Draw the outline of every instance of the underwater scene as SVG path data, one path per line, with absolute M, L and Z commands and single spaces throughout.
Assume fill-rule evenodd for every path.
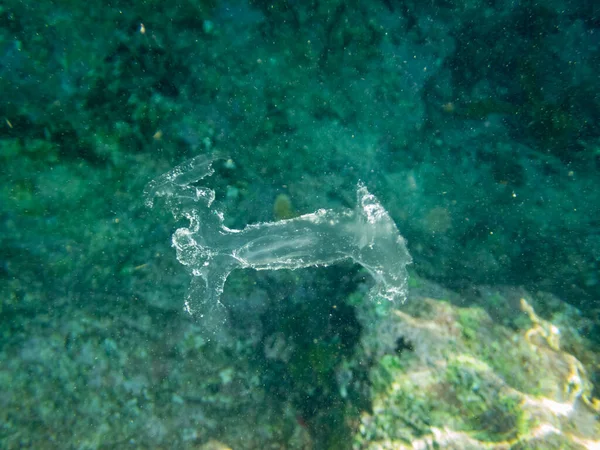
M 0 8 L 0 449 L 389 450 L 596 450 L 600 449 L 600 5 L 589 0 L 268 0 L 118 0 L 112 1 L 2 0 Z

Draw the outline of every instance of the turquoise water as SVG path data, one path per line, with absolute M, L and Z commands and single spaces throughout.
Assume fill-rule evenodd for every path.
M 589 448 L 600 445 L 598 410 L 599 277 L 600 29 L 597 7 L 591 3 L 282 1 L 80 2 L 8 2 L 0 3 L 0 159 L 0 448 L 230 448 L 234 449 Z M 185 179 L 175 187 L 167 184 L 152 210 L 145 205 L 144 187 L 183 162 L 218 154 L 211 176 Z M 167 199 L 199 194 L 206 207 L 179 210 Z M 218 304 L 218 316 L 188 315 L 186 304 Z M 220 288 L 206 290 L 207 263 L 219 264 Z

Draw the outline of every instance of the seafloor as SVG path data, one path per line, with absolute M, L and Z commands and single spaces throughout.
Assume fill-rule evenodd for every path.
M 432 1 L 310 1 L 214 0 L 83 2 L 1 1 L 0 5 L 0 449 L 284 449 L 600 449 L 599 393 L 600 371 L 600 12 L 594 2 Z M 222 294 L 229 321 L 207 338 L 206 324 L 182 311 L 190 276 L 171 248 L 171 234 L 180 225 L 162 204 L 148 210 L 142 197 L 145 184 L 184 160 L 215 151 L 225 156 L 204 184 L 216 192 L 215 210 L 223 210 L 226 227 L 289 219 L 321 209 L 354 208 L 359 179 L 379 199 L 406 240 L 412 259 L 407 302 L 398 305 L 367 298 L 374 281 L 362 267 L 349 262 L 289 271 L 233 270 Z

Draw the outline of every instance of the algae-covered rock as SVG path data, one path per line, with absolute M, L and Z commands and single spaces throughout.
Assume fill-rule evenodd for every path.
M 396 311 L 367 328 L 362 341 L 364 353 L 375 359 L 370 374 L 373 411 L 363 412 L 360 426 L 354 437 L 354 449 L 403 449 L 426 448 L 479 449 L 587 448 L 600 437 L 600 425 L 597 419 L 599 401 L 592 397 L 592 387 L 586 369 L 597 366 L 598 356 L 580 339 L 576 339 L 578 323 L 576 315 L 564 310 L 554 316 L 561 322 L 560 327 L 539 317 L 525 297 L 521 301 L 521 308 L 513 311 L 512 323 L 524 323 L 521 327 L 511 327 L 497 323 L 483 307 L 474 303 L 469 307 L 460 307 L 448 301 L 429 298 L 430 293 L 445 293 L 438 287 L 421 279 L 404 311 Z M 531 295 L 517 289 L 495 292 L 506 303 L 514 302 L 513 296 L 525 294 L 533 304 L 543 294 Z M 569 351 L 563 350 L 559 336 L 569 336 Z M 456 294 L 446 292 L 452 300 L 457 300 Z

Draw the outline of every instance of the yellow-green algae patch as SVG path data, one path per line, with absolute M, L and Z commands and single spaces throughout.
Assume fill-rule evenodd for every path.
M 363 412 L 354 440 L 354 449 L 414 449 L 418 448 L 503 449 L 585 449 L 600 446 L 600 425 L 598 421 L 598 400 L 594 399 L 588 372 L 598 366 L 599 356 L 577 331 L 585 319 L 567 306 L 553 312 L 549 319 L 540 318 L 532 305 L 547 300 L 548 293 L 533 295 L 518 289 L 494 292 L 495 297 L 514 307 L 510 316 L 500 324 L 485 308 L 485 304 L 472 301 L 469 307 L 455 306 L 466 302 L 456 294 L 445 290 L 422 279 L 402 311 L 396 311 L 364 334 L 363 349 L 375 362 L 370 373 L 373 403 L 372 410 Z M 444 300 L 431 298 L 430 294 L 435 294 Z

